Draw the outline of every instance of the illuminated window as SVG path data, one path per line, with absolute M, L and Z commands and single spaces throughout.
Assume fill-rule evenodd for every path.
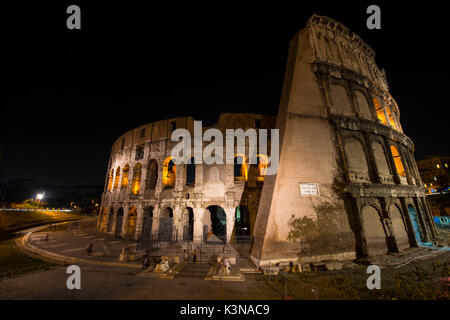
M 176 172 L 176 166 L 173 161 L 172 158 L 173 157 L 169 157 L 164 161 L 163 166 L 163 174 L 162 181 L 165 188 L 171 188 L 175 186 Z
M 387 122 L 383 107 L 377 98 L 374 98 L 373 100 L 378 119 L 382 122 L 380 123 L 387 125 Z
M 141 175 L 142 169 L 141 171 L 142 165 L 139 163 L 135 165 L 133 169 L 133 175 L 131 189 L 132 194 L 136 194 L 135 195 L 139 194 L 141 181 Z
M 112 169 L 109 175 L 108 182 L 108 191 L 112 191 L 113 181 L 114 174 L 114 170 Z
M 389 106 L 387 106 L 386 109 L 388 116 L 389 120 L 389 124 L 395 129 L 397 130 L 396 121 L 395 123 L 395 118 Z
M 433 177 L 434 181 L 437 181 L 437 178 L 435 176 Z
M 128 186 L 129 172 L 129 165 L 127 165 L 123 168 L 122 173 L 122 179 L 121 188 L 126 188 Z
M 120 173 L 120 168 L 119 166 L 116 170 L 114 182 L 114 190 L 118 188 L 119 187 Z
M 257 161 L 258 175 L 257 180 L 260 181 L 264 181 L 265 176 L 266 174 L 269 161 L 267 156 L 265 155 L 259 154 L 257 157 Z
M 440 169 L 440 165 L 438 164 L 436 164 L 436 168 Z
M 448 168 L 448 164 L 446 163 L 445 162 L 445 167 Z
M 391 146 L 391 151 L 395 164 L 396 169 L 398 174 L 401 176 L 405 177 L 406 175 L 402 162 L 401 157 L 398 151 L 395 146 Z
M 245 158 L 245 156 L 241 155 L 236 155 L 234 159 L 234 180 L 237 181 L 247 181 L 247 172 L 248 174 Z

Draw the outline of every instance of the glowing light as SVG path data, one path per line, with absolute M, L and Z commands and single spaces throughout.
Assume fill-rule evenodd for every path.
M 44 198 L 44 194 L 40 193 L 36 195 L 36 197 L 38 200 L 42 200 Z

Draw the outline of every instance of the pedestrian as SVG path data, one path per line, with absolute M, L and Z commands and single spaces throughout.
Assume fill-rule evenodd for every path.
M 147 256 L 146 256 L 143 262 L 143 264 L 142 268 L 145 269 L 149 267 L 150 263 L 150 262 Z
M 195 264 L 197 256 L 197 251 L 198 250 L 194 249 L 193 256 L 193 261 Z
M 91 256 L 91 254 L 93 250 L 93 246 L 92 242 L 90 242 L 87 247 L 86 249 L 88 256 Z
M 46 232 L 45 242 L 48 242 L 49 236 L 48 232 L 47 234 Z
M 186 261 L 187 263 L 188 259 L 188 254 L 186 248 L 184 251 L 184 261 Z

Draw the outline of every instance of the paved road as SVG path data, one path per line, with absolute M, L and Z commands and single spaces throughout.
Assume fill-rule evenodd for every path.
M 0 281 L 0 299 L 178 299 L 182 300 L 187 299 L 281 299 L 281 295 L 268 284 L 263 275 L 259 274 L 246 274 L 246 282 L 224 282 L 203 280 L 209 268 L 209 264 L 189 264 L 173 280 L 139 277 L 138 274 L 143 271 L 137 268 L 119 267 L 80 263 L 81 273 L 81 290 L 69 290 L 66 285 L 67 278 L 71 275 L 66 273 L 67 267 L 58 266 L 46 271 L 25 275 L 21 277 Z M 44 241 L 47 233 L 34 233 L 31 237 L 31 243 L 39 248 L 56 253 L 76 257 L 108 261 L 117 261 L 117 257 L 104 257 L 103 243 L 107 242 L 109 250 L 116 256 L 123 246 L 132 245 L 132 241 L 118 241 L 111 236 L 95 230 L 95 221 L 84 221 L 79 228 L 76 224 L 71 224 L 67 231 L 49 232 L 48 241 Z M 87 257 L 85 249 L 89 242 L 94 242 L 94 257 Z
M 224 282 L 203 280 L 206 265 L 198 264 L 198 268 L 191 265 L 182 273 L 172 280 L 138 277 L 139 270 L 128 268 L 99 266 L 89 264 L 81 265 L 81 290 L 69 290 L 66 286 L 66 281 L 69 275 L 66 271 L 66 267 L 59 266 L 51 270 L 27 275 L 17 278 L 0 281 L 0 299 L 175 299 L 197 299 L 201 300 L 210 299 L 281 299 L 280 294 L 271 287 L 260 274 L 247 274 L 245 282 Z

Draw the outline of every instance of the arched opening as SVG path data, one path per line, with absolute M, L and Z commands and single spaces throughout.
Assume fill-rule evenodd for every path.
M 140 191 L 141 179 L 141 175 L 142 169 L 141 171 L 142 165 L 139 163 L 138 163 L 134 166 L 133 170 L 133 174 L 131 190 L 132 194 L 137 195 L 138 195 Z
M 118 189 L 119 188 L 120 174 L 120 167 L 118 167 L 115 172 L 114 185 L 114 190 Z
M 240 206 L 236 207 L 235 214 L 235 234 L 236 240 L 237 242 L 242 241 L 247 241 L 251 234 L 250 225 L 250 216 L 249 211 L 246 206 Z
M 186 167 L 186 185 L 193 186 L 195 183 L 195 169 L 196 171 L 195 164 L 195 160 L 193 157 L 189 159 L 189 160 Z
M 378 118 L 381 122 L 382 124 L 387 125 L 388 125 L 387 122 L 386 117 L 383 106 L 377 98 L 373 98 L 373 101 L 375 108 L 376 113 Z
M 244 155 L 239 155 L 239 154 L 234 157 L 234 180 L 237 181 L 247 181 L 247 169 L 246 160 Z
M 145 207 L 143 211 L 143 215 L 142 226 L 141 235 L 146 237 L 150 236 L 152 232 L 153 218 L 153 207 L 149 206 L 150 207 Z
M 393 113 L 391 112 L 391 108 L 388 106 L 386 106 L 386 110 L 389 121 L 389 124 L 396 130 L 398 130 L 396 123 L 395 117 Z
M 402 250 L 409 247 L 409 241 L 407 232 L 403 221 L 401 212 L 399 208 L 395 205 L 391 205 L 390 212 L 391 220 L 395 235 L 395 237 L 398 249 Z
M 367 119 L 372 119 L 373 117 L 370 110 L 367 97 L 361 92 L 357 90 L 355 93 L 356 100 L 359 108 L 359 113 L 360 117 Z
M 345 150 L 348 167 L 350 179 L 355 182 L 362 181 L 369 181 L 369 175 L 365 152 L 362 144 L 359 140 L 354 138 L 346 139 L 344 148 Z
M 395 146 L 391 146 L 390 148 L 394 161 L 397 172 L 401 177 L 406 177 L 406 174 L 403 165 L 401 157 L 396 147 Z
M 266 174 L 269 162 L 267 155 L 259 154 L 257 157 L 257 165 L 258 173 L 257 180 L 260 181 L 264 181 Z
M 422 236 L 421 229 L 418 216 L 414 206 L 410 205 L 408 205 L 408 214 L 409 214 L 413 230 L 415 237 L 419 245 L 421 245 L 423 242 L 424 241 Z
M 176 166 L 172 159 L 172 157 L 169 157 L 164 161 L 163 166 L 163 176 L 162 180 L 163 182 L 164 188 L 169 189 L 174 187 L 175 186 L 176 176 Z
M 127 188 L 128 187 L 129 173 L 129 168 L 130 168 L 128 164 L 126 165 L 125 165 L 122 171 L 122 178 L 121 189 Z
M 126 234 L 129 235 L 133 235 L 135 234 L 136 226 L 136 217 L 137 213 L 136 206 L 135 208 L 134 206 L 130 208 L 128 214 L 127 223 Z
M 124 212 L 122 207 L 120 207 L 117 212 L 116 222 L 115 233 L 116 234 L 121 234 Z
M 206 241 L 214 242 L 219 241 L 226 243 L 226 214 L 225 210 L 221 207 L 216 205 L 212 205 L 207 208 L 210 212 L 209 219 L 204 220 L 204 233 L 206 236 Z
M 188 241 L 193 241 L 193 235 L 194 217 L 194 213 L 192 208 L 187 206 L 184 210 L 183 215 L 183 240 Z
M 362 210 L 362 220 L 363 234 L 367 245 L 367 249 L 369 256 L 377 255 L 386 254 L 388 250 L 386 241 L 386 237 L 382 223 L 380 219 L 380 215 L 377 209 L 372 206 L 365 206 Z
M 156 160 L 155 159 L 151 159 L 148 164 L 147 166 L 146 185 L 146 190 L 151 190 L 155 189 L 157 181 L 158 175 L 158 165 Z
M 112 206 L 109 211 L 108 221 L 107 226 L 107 232 L 111 232 L 112 231 L 113 221 L 114 213 L 114 209 Z
M 380 178 L 382 183 L 391 183 L 393 182 L 391 174 L 386 156 L 385 150 L 381 144 L 377 141 L 376 141 L 372 143 L 372 148 L 376 164 L 377 165 L 378 175 Z
M 107 189 L 110 193 L 112 191 L 113 181 L 114 173 L 114 169 L 112 169 L 109 175 L 108 180 L 108 185 Z
M 171 241 L 172 239 L 173 227 L 173 209 L 169 207 L 165 207 L 162 211 L 159 217 L 158 239 L 161 241 Z
M 353 115 L 353 113 L 348 96 L 346 89 L 346 88 L 340 85 L 332 85 L 330 86 L 331 96 L 337 114 L 352 115 Z

